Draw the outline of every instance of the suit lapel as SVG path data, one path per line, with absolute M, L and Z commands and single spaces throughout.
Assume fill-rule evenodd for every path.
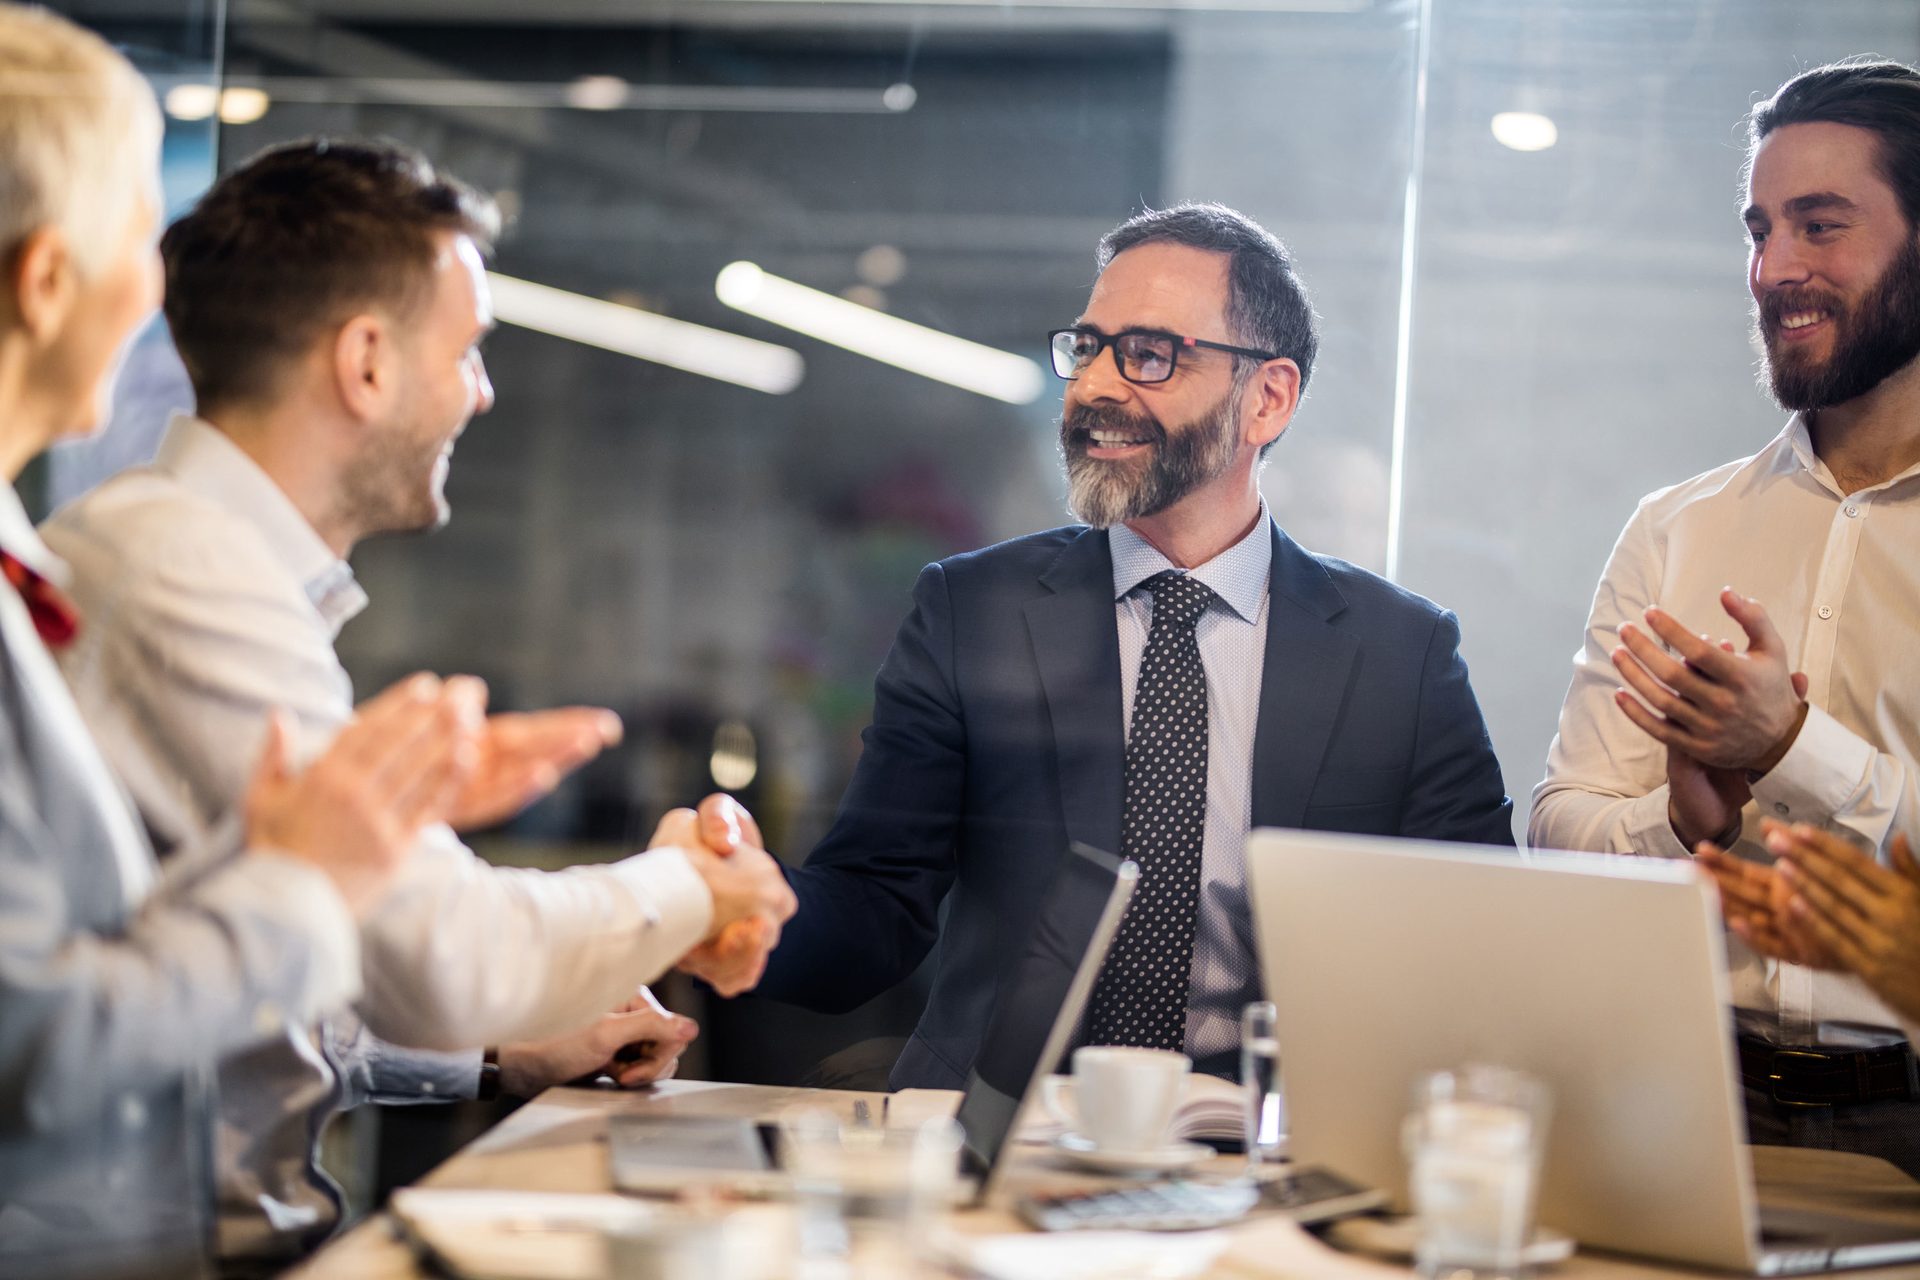
M 1265 658 L 1253 760 L 1252 819 L 1254 826 L 1297 826 L 1301 821 L 1357 661 L 1358 643 L 1329 624 L 1347 605 L 1324 568 L 1275 526 Z
M 1124 783 L 1124 761 L 1120 663 L 1108 539 L 1103 531 L 1089 530 L 1067 545 L 1039 581 L 1049 592 L 1026 603 L 1025 613 L 1051 726 L 1065 822 L 1069 838 L 1109 852 L 1119 853 Z

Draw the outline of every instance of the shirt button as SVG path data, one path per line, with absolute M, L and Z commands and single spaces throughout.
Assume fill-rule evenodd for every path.
M 1844 509 L 1845 515 L 1849 517 L 1857 517 L 1859 514 L 1859 506 L 1852 504 L 1848 504 Z
M 1823 605 L 1818 608 L 1817 613 L 1822 620 L 1826 620 L 1831 618 L 1833 611 L 1830 606 Z

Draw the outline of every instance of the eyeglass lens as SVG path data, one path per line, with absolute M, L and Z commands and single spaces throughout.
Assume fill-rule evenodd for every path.
M 1115 348 L 1122 374 L 1127 380 L 1138 383 L 1162 382 L 1171 376 L 1174 365 L 1174 342 L 1169 336 L 1149 333 L 1126 333 L 1110 338 L 1088 330 L 1064 330 L 1055 335 L 1052 347 L 1053 364 L 1057 375 L 1065 379 L 1077 378 L 1109 343 Z

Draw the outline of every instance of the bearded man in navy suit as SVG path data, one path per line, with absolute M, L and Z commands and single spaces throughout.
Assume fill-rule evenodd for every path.
M 1511 845 L 1511 805 L 1461 656 L 1454 615 L 1360 568 L 1301 549 L 1272 521 L 1256 484 L 1260 465 L 1297 410 L 1318 347 L 1314 316 L 1282 243 L 1248 218 L 1215 204 L 1140 213 L 1102 238 L 1097 282 L 1081 320 L 1052 336 L 1054 369 L 1066 381 L 1060 440 L 1076 524 L 928 565 L 914 588 L 914 606 L 877 678 L 874 719 L 835 825 L 791 880 L 800 902 L 760 988 L 765 995 L 829 1011 L 849 1010 L 906 977 L 940 942 L 930 1002 L 891 1075 L 894 1088 L 963 1086 L 998 990 L 1064 849 L 1076 840 L 1139 860 L 1141 887 L 1095 989 L 1087 1024 L 1094 1039 L 1184 1049 L 1203 1070 L 1231 1071 L 1241 1006 L 1260 994 L 1243 859 L 1248 829 L 1262 825 Z

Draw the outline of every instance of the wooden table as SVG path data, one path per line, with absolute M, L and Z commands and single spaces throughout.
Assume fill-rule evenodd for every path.
M 798 1102 L 852 1110 L 854 1100 L 864 1098 L 877 1116 L 881 1095 L 672 1080 L 647 1092 L 556 1088 L 528 1104 L 423 1179 L 422 1186 L 526 1191 L 603 1192 L 611 1190 L 606 1141 L 609 1116 L 627 1112 L 769 1119 Z M 1836 1187 L 1845 1187 L 1850 1208 L 1868 1201 L 1911 1221 L 1914 1187 L 1866 1182 L 1847 1158 L 1801 1150 L 1782 1162 L 1769 1147 L 1755 1151 L 1755 1173 L 1772 1195 L 1813 1207 L 1832 1206 Z M 413 1280 L 428 1276 L 383 1214 L 356 1226 L 288 1276 L 292 1280 Z M 1584 1254 L 1542 1274 L 1550 1280 L 1630 1280 L 1715 1274 L 1600 1255 Z M 1016 1188 L 1085 1185 L 1089 1176 L 1066 1169 L 1040 1147 L 1016 1147 L 1009 1182 Z M 953 1227 L 970 1235 L 1022 1230 L 1010 1210 L 993 1208 L 954 1214 Z M 1236 1266 L 1230 1253 L 1218 1276 L 1317 1279 L 1312 1267 L 1285 1272 Z M 1920 1265 L 1841 1273 L 1862 1278 L 1909 1277 L 1920 1280 Z M 1401 1269 L 1377 1268 L 1382 1278 L 1411 1274 Z M 1257 1232 L 1258 1222 L 1235 1229 L 1236 1234 Z M 1339 1256 L 1328 1251 L 1323 1261 L 1337 1268 Z

